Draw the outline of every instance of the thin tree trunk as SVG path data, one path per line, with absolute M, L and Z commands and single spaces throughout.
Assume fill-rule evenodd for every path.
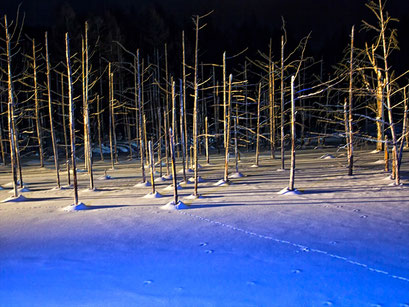
M 295 132 L 296 134 L 295 125 L 295 110 L 294 89 L 294 81 L 295 77 L 291 75 L 291 156 L 290 177 L 288 190 L 293 192 L 294 188 L 295 166 Z
M 100 101 L 100 97 L 101 96 L 97 95 L 97 116 L 98 138 L 98 142 L 100 154 L 100 157 L 101 161 L 105 161 L 104 160 L 102 149 L 102 140 L 101 123 L 101 114 Z
M 388 137 L 389 136 L 385 135 L 384 146 L 384 158 L 385 166 L 384 168 L 385 172 L 389 172 L 390 171 L 389 164 L 389 150 Z
M 145 156 L 143 133 L 143 114 L 141 96 L 141 76 L 140 67 L 139 52 L 139 48 L 137 51 L 136 61 L 137 73 L 137 101 L 138 105 L 137 109 L 139 110 L 138 116 L 138 120 L 139 132 L 138 130 L 139 137 L 140 157 L 142 182 L 145 183 L 146 181 L 145 168 L 144 164 L 145 164 Z
M 260 113 L 261 95 L 261 83 L 259 83 L 258 90 L 257 109 L 257 117 L 256 136 L 256 150 L 255 165 L 258 166 L 259 166 L 259 148 L 260 130 Z
M 205 120 L 205 144 L 206 160 L 207 164 L 211 163 L 210 162 L 209 152 L 209 148 L 208 131 L 208 118 L 206 115 Z
M 237 130 L 237 118 L 236 116 L 234 123 L 234 131 L 235 139 L 234 143 L 235 147 L 235 163 L 236 173 L 239 173 L 238 162 L 238 144 L 237 135 L 238 137 Z
M 230 133 L 230 127 L 231 107 L 231 98 L 232 80 L 232 76 L 230 73 L 229 77 L 228 92 L 228 104 L 226 105 L 227 113 L 225 113 L 225 116 L 224 121 L 226 124 L 226 133 L 225 154 L 225 161 L 224 178 L 224 182 L 227 183 L 229 182 L 228 173 L 229 157 L 229 153 Z
M 66 57 L 67 67 L 68 87 L 69 109 L 70 136 L 71 144 L 71 154 L 73 173 L 74 197 L 74 205 L 77 206 L 78 204 L 78 190 L 77 181 L 76 164 L 75 141 L 75 128 L 74 109 L 74 105 L 72 91 L 72 75 L 70 57 L 69 38 L 67 32 L 65 36 L 66 46 Z
M 184 106 L 183 82 L 181 79 L 180 81 L 180 126 L 181 136 L 180 134 L 182 153 L 182 159 L 183 179 L 185 183 L 187 183 L 186 168 L 186 148 L 184 130 L 183 126 L 184 122 L 183 120 L 185 117 Z
M 183 57 L 182 72 L 183 92 L 183 106 L 184 114 L 183 118 L 184 126 L 184 132 L 185 140 L 184 138 L 185 150 L 185 154 L 189 153 L 188 152 L 188 140 L 187 119 L 186 98 L 186 69 L 185 48 L 185 44 L 184 31 L 182 31 L 182 59 Z M 188 156 L 186 156 L 186 164 L 188 164 Z
M 113 108 L 113 101 L 114 97 L 113 92 L 113 74 L 111 71 L 111 63 L 108 64 L 109 84 L 109 135 L 110 151 L 111 163 L 112 169 L 115 169 L 114 162 L 113 140 L 113 122 L 112 117 L 113 119 L 113 112 L 112 114 Z
M 199 196 L 198 191 L 198 117 L 198 76 L 198 52 L 199 30 L 199 17 L 197 14 L 195 24 L 195 32 L 196 36 L 195 43 L 195 49 L 194 72 L 194 99 L 193 122 L 193 136 L 194 172 L 194 191 L 193 195 L 197 197 Z
M 52 102 L 51 95 L 50 68 L 49 58 L 48 45 L 48 35 L 46 31 L 45 35 L 46 63 L 47 88 L 48 100 L 49 113 L 50 121 L 50 125 L 52 144 L 54 156 L 55 167 L 56 173 L 57 187 L 59 188 L 61 187 L 60 182 L 59 171 L 58 150 L 55 133 L 53 121 L 53 115 Z
M 349 105 L 348 109 L 349 131 L 349 139 L 348 144 L 349 144 L 348 167 L 348 175 L 351 176 L 353 175 L 353 151 L 354 153 L 353 144 L 353 130 L 352 123 L 353 119 L 352 115 L 353 105 L 353 88 L 352 90 L 353 82 L 353 63 L 354 41 L 354 27 L 353 25 L 351 32 L 351 41 L 350 60 L 349 83 Z
M 33 68 L 34 90 L 35 112 L 36 123 L 37 141 L 39 147 L 39 151 L 40 167 L 44 167 L 44 157 L 42 141 L 42 132 L 40 120 L 40 109 L 38 97 L 37 71 L 36 56 L 36 50 L 35 41 L 34 39 L 32 40 L 33 44 Z
M 154 169 L 154 155 L 152 147 L 152 143 L 153 142 L 149 141 L 148 146 L 149 150 L 150 168 L 151 178 L 152 194 L 155 194 L 156 190 L 155 191 L 155 186 Z
M 169 129 L 170 147 L 171 156 L 172 166 L 172 174 L 173 184 L 174 200 L 174 204 L 177 205 L 178 203 L 177 181 L 176 172 L 176 168 L 174 142 L 174 134 L 172 128 Z
M 87 160 L 87 169 L 89 177 L 90 183 L 90 190 L 94 190 L 93 170 L 92 165 L 93 160 L 92 155 L 92 147 L 90 131 L 89 114 L 89 95 L 88 91 L 89 87 L 89 62 L 88 39 L 88 24 L 89 23 L 85 22 L 85 74 L 84 103 L 83 115 L 84 119 L 84 136 L 85 134 L 84 142 L 86 142 L 86 147 L 84 146 L 86 150 L 87 154 L 86 156 Z
M 227 124 L 225 120 L 226 120 L 226 52 L 224 52 L 223 55 L 223 114 L 224 124 L 223 122 L 224 128 L 224 145 L 226 148 L 226 142 L 227 136 L 226 134 Z
M 281 108 L 281 160 L 281 169 L 284 170 L 285 168 L 285 159 L 284 136 L 285 138 L 284 129 L 284 38 L 282 35 L 281 40 L 281 61 L 280 78 L 281 86 L 280 90 Z
M 272 41 L 270 38 L 269 53 L 269 113 L 270 141 L 270 146 L 271 156 L 274 160 L 275 158 L 275 128 L 274 95 L 274 63 L 272 63 Z

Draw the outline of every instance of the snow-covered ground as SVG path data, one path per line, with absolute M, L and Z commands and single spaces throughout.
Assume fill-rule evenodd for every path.
M 115 170 L 107 170 L 111 180 L 95 180 L 97 191 L 89 191 L 87 173 L 79 173 L 80 187 L 80 201 L 90 206 L 90 210 L 69 212 L 61 210 L 72 203 L 72 189 L 54 190 L 55 175 L 51 164 L 40 170 L 32 160 L 23 170 L 23 180 L 29 191 L 23 193 L 27 201 L 0 203 L 0 306 L 329 306 L 409 306 L 409 195 L 407 153 L 403 168 L 403 186 L 393 186 L 379 163 L 383 153 L 372 153 L 370 149 L 356 152 L 355 176 L 346 176 L 345 155 L 330 149 L 297 152 L 296 187 L 302 194 L 276 194 L 288 185 L 288 171 L 277 171 L 281 161 L 270 159 L 267 153 L 261 156 L 260 168 L 252 168 L 255 156 L 242 154 L 239 171 L 245 176 L 232 179 L 232 184 L 213 185 L 223 177 L 222 157 L 211 156 L 211 165 L 201 162 L 199 191 L 203 198 L 191 199 L 193 183 L 181 184 L 180 199 L 190 208 L 183 210 L 164 210 L 160 208 L 171 201 L 172 190 L 165 189 L 172 181 L 157 181 L 157 189 L 163 197 L 157 198 L 142 197 L 151 192 L 151 187 L 133 187 L 141 180 L 138 161 L 121 161 Z M 0 166 L 0 185 L 7 186 L 11 179 L 8 167 Z M 102 178 L 110 161 L 95 163 L 95 178 Z M 11 195 L 9 187 L 0 191 L 0 199 L 5 199 Z M 61 178 L 66 185 L 66 176 L 62 171 Z

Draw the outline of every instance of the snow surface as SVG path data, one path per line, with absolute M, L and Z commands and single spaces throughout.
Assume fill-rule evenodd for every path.
M 255 157 L 242 154 L 240 167 L 246 177 L 231 179 L 234 184 L 220 187 L 214 185 L 223 175 L 224 157 L 211 155 L 212 165 L 203 167 L 199 173 L 205 181 L 199 184 L 200 198 L 190 199 L 194 186 L 187 184 L 179 194 L 179 199 L 187 207 L 183 210 L 161 210 L 162 206 L 173 201 L 173 191 L 165 190 L 166 182 L 156 185 L 161 198 L 142 198 L 151 191 L 149 187 L 133 187 L 142 180 L 134 162 L 122 161 L 110 172 L 115 180 L 95 181 L 98 193 L 81 192 L 89 186 L 88 175 L 79 176 L 79 200 L 85 204 L 88 210 L 69 212 L 61 210 L 73 204 L 73 189 L 51 190 L 55 185 L 52 164 L 40 169 L 33 164 L 23 167 L 23 180 L 30 186 L 30 192 L 24 192 L 27 201 L 0 203 L 0 306 L 329 306 L 409 306 L 409 196 L 407 151 L 402 166 L 403 186 L 389 186 L 383 166 L 372 163 L 382 158 L 382 154 L 368 154 L 371 150 L 355 150 L 355 176 L 347 176 L 346 162 L 336 154 L 336 149 L 323 148 L 297 152 L 295 186 L 303 194 L 291 196 L 276 194 L 288 185 L 288 158 L 285 172 L 277 172 L 281 161 L 260 155 L 261 168 L 251 168 Z M 0 166 L 0 184 L 4 187 L 11 177 L 9 167 Z M 95 178 L 103 175 L 107 162 L 95 161 Z M 9 188 L 0 192 L 1 201 L 9 197 Z M 325 154 L 335 155 L 336 159 L 318 159 Z M 62 184 L 66 184 L 66 174 L 61 173 Z

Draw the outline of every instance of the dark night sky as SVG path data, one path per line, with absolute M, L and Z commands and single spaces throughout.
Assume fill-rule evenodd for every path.
M 192 27 L 184 30 L 190 31 L 193 26 L 189 23 L 191 15 L 204 13 L 214 9 L 215 11 L 207 21 L 211 24 L 213 33 L 224 33 L 215 43 L 223 42 L 226 46 L 216 46 L 217 54 L 225 47 L 229 53 L 234 53 L 248 46 L 253 53 L 260 48 L 266 50 L 270 36 L 276 39 L 280 35 L 281 15 L 286 20 L 289 39 L 297 41 L 312 30 L 312 38 L 310 42 L 311 51 L 317 59 L 322 56 L 329 58 L 330 63 L 336 61 L 332 54 L 331 48 L 342 49 L 346 47 L 350 29 L 353 24 L 360 30 L 362 19 L 374 21 L 373 17 L 364 4 L 368 1 L 360 0 L 257 0 L 175 0 L 171 1 L 159 0 L 155 1 L 143 0 L 86 0 L 81 1 L 65 1 L 70 4 L 76 13 L 83 18 L 92 15 L 100 15 L 109 9 L 126 15 L 132 12 L 138 12 L 143 7 L 156 2 L 172 23 L 179 23 L 177 28 L 185 28 L 188 24 Z M 27 0 L 22 3 L 22 8 L 26 13 L 26 25 L 31 26 L 51 27 L 55 22 L 55 13 L 64 1 L 59 0 Z M 409 44 L 403 39 L 409 32 L 409 1 L 387 0 L 387 10 L 392 16 L 401 20 L 400 24 L 395 24 L 399 31 L 398 36 L 401 48 L 400 57 L 409 59 Z M 0 11 L 14 17 L 18 1 L 0 0 Z M 343 50 L 335 50 L 338 54 Z M 362 31 L 359 35 L 363 36 Z

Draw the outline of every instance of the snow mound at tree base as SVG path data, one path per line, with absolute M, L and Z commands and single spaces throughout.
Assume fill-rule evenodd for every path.
M 2 203 L 11 202 L 22 202 L 27 200 L 27 198 L 22 195 L 18 195 L 17 197 L 12 196 L 7 198 L 1 202 L 4 202 Z
M 152 184 L 148 181 L 144 182 L 142 182 L 135 185 L 133 186 L 136 187 L 150 187 L 151 185 Z
M 17 189 L 19 193 L 26 192 L 30 192 L 30 189 L 28 187 L 24 186 L 21 188 L 19 188 Z M 14 190 L 12 190 L 8 193 L 14 193 Z
M 205 182 L 204 181 L 204 179 L 202 177 L 198 176 L 197 181 L 199 183 Z M 191 178 L 189 178 L 188 181 L 191 182 L 195 182 L 195 178 L 193 177 Z
M 196 195 L 192 194 L 186 197 L 185 198 L 190 200 L 201 199 L 204 197 L 200 195 Z
M 329 154 L 325 154 L 323 155 L 318 159 L 334 159 L 335 157 L 333 155 Z
M 227 182 L 223 179 L 220 180 L 215 183 L 214 182 L 214 186 L 220 186 L 228 185 L 232 184 L 228 181 Z
M 66 207 L 62 208 L 62 211 L 68 211 L 66 212 L 77 211 L 87 210 L 91 209 L 91 208 L 83 203 L 78 203 L 80 204 L 76 205 L 73 204 Z
M 175 203 L 173 200 L 165 205 L 160 207 L 163 210 L 179 210 L 188 209 L 189 207 L 185 204 L 183 202 L 179 201 L 175 204 Z
M 103 176 L 96 178 L 99 180 L 110 180 L 113 178 L 111 176 L 107 175 L 103 175 Z
M 165 190 L 172 190 L 174 189 L 173 184 L 169 185 L 168 186 L 163 189 Z M 176 190 L 180 190 L 183 189 L 181 185 L 180 187 L 180 184 L 177 184 L 176 188 L 178 189 Z
M 234 178 L 240 178 L 245 176 L 243 174 L 239 172 L 235 172 L 235 173 L 230 174 L 229 177 Z
M 152 199 L 157 198 L 161 198 L 162 196 L 159 192 L 155 191 L 155 193 L 149 192 L 151 193 L 149 193 L 142 197 L 145 198 Z
M 296 189 L 292 190 L 288 190 L 290 189 L 287 187 L 283 189 L 278 192 L 277 193 L 277 194 L 282 195 L 301 195 L 302 193 Z

